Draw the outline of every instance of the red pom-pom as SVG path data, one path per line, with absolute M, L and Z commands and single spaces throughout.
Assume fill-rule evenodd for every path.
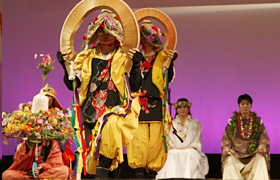
M 157 33 L 159 33 L 159 28 L 155 26 L 152 26 L 152 28 L 156 30 Z
M 104 28 L 106 27 L 104 25 L 99 23 L 100 26 Z
M 95 47 L 96 43 L 97 42 L 94 42 L 92 47 Z
M 97 20 L 98 16 L 96 17 L 95 18 L 93 21 L 94 22 Z
M 87 35 L 84 35 L 83 38 L 83 40 L 86 40 L 87 39 Z

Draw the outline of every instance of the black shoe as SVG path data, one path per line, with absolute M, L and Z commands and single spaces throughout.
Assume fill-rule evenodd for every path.
M 150 179 L 155 179 L 157 174 L 157 172 L 152 170 L 149 170 L 148 177 Z
M 108 177 L 110 178 L 108 179 L 117 179 L 119 177 L 121 170 L 119 167 L 114 170 L 113 171 L 109 171 Z
M 95 175 L 91 174 L 83 175 L 83 172 L 81 175 L 81 179 L 95 179 Z
M 144 169 L 145 168 L 138 168 L 134 169 L 135 173 L 135 177 L 137 178 L 141 178 L 141 179 L 145 178 Z
M 101 180 L 102 179 L 108 179 L 108 177 L 109 169 L 101 167 L 96 167 L 96 172 L 95 179 Z

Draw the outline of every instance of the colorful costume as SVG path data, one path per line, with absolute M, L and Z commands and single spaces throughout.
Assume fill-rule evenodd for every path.
M 140 61 L 143 55 L 139 52 L 133 55 L 133 65 L 128 79 L 125 74 L 125 67 L 128 60 L 125 53 L 121 51 L 121 46 L 123 38 L 122 29 L 121 25 L 116 16 L 110 12 L 103 11 L 90 25 L 86 36 L 85 47 L 90 43 L 95 43 L 97 39 L 96 32 L 99 27 L 103 28 L 105 32 L 116 37 L 115 44 L 109 45 L 116 47 L 107 57 L 103 57 L 102 50 L 102 44 L 97 44 L 94 48 L 85 50 L 78 54 L 74 62 L 74 69 L 81 74 L 81 78 L 76 77 L 77 84 L 80 89 L 79 100 L 80 100 L 83 125 L 85 129 L 85 139 L 90 157 L 87 169 L 91 174 L 95 174 L 95 166 L 92 160 L 95 152 L 95 159 L 98 159 L 98 150 L 100 155 L 99 162 L 99 166 L 105 174 L 108 173 L 108 167 L 111 171 L 117 167 L 117 163 L 124 162 L 122 150 L 131 140 L 138 126 L 138 116 L 140 109 L 138 98 L 133 99 L 131 105 L 129 101 L 130 91 L 135 92 L 139 90 L 142 82 L 140 67 Z M 65 72 L 64 81 L 69 89 L 73 90 L 72 81 L 68 80 L 68 75 L 66 70 Z M 96 172 L 96 175 L 101 175 Z
M 159 43 L 157 46 L 153 45 L 156 51 L 150 54 L 146 54 L 143 51 L 144 60 L 141 65 L 141 70 L 144 76 L 144 81 L 141 90 L 141 94 L 139 95 L 141 108 L 139 119 L 139 126 L 130 144 L 128 144 L 127 149 L 128 163 L 131 168 L 136 169 L 136 175 L 139 169 L 142 174 L 143 169 L 147 168 L 151 174 L 151 177 L 154 177 L 157 171 L 159 171 L 163 166 L 166 160 L 166 155 L 164 142 L 163 135 L 163 112 L 164 90 L 164 84 L 165 86 L 163 71 L 163 63 L 166 58 L 166 54 L 162 50 L 162 43 L 157 40 Z M 143 25 L 141 28 L 141 32 L 145 31 L 149 32 L 153 32 L 157 34 L 157 38 L 163 38 L 158 28 L 148 31 Z M 168 82 L 170 82 L 174 75 L 173 68 L 173 64 L 172 62 L 168 70 Z M 174 54 L 173 60 L 177 59 L 177 54 Z
M 196 119 L 192 119 L 191 115 L 188 115 L 184 126 L 182 126 L 179 116 L 176 116 L 172 123 L 172 127 L 169 133 L 167 138 L 170 146 L 171 146 L 168 152 L 167 160 L 163 168 L 158 172 L 157 179 L 172 178 L 187 178 L 204 179 L 206 174 L 208 173 L 209 168 L 207 156 L 203 152 L 201 137 L 202 126 L 200 122 Z M 186 146 L 191 146 L 194 148 L 182 149 L 173 149 L 173 147 L 183 147 Z M 173 133 L 177 131 L 177 136 Z M 183 141 L 183 142 L 177 137 L 179 136 Z
M 248 119 L 242 119 L 240 113 L 234 112 L 234 116 L 230 119 L 224 133 L 222 143 L 221 142 L 222 150 L 222 167 L 223 179 L 270 179 L 268 174 L 270 167 L 270 144 L 268 136 L 263 123 L 260 117 L 257 117 L 255 113 L 251 113 Z
M 40 163 L 38 163 L 38 167 L 42 167 L 42 172 L 35 178 L 44 179 L 68 179 L 69 174 L 73 174 L 68 167 L 64 165 L 60 148 L 57 141 L 51 141 L 50 145 L 48 146 L 41 145 L 39 149 L 41 149 L 39 159 Z M 30 151 L 26 145 L 26 141 L 22 142 L 24 143 L 19 144 L 18 149 L 14 157 L 14 161 L 12 165 L 2 174 L 2 180 L 12 180 L 16 179 L 20 180 L 25 179 L 32 179 L 34 178 L 31 172 L 32 164 L 34 160 L 35 152 L 33 147 Z

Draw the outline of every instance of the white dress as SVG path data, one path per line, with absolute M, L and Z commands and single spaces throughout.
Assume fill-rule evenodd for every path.
M 173 126 L 168 134 L 167 138 L 171 148 L 169 148 L 166 162 L 164 166 L 158 173 L 155 179 L 176 178 L 194 178 L 205 179 L 205 175 L 209 172 L 209 168 L 207 156 L 203 152 L 201 140 L 201 134 L 202 126 L 200 122 L 196 119 L 192 119 L 191 116 L 188 116 L 186 121 L 184 127 L 181 125 L 181 121 L 177 115 L 173 122 L 172 121 Z M 176 146 L 177 147 L 192 146 L 196 148 L 182 149 L 171 149 Z M 182 143 L 177 136 L 173 132 L 175 128 L 177 131 L 177 135 L 181 137 L 184 142 Z

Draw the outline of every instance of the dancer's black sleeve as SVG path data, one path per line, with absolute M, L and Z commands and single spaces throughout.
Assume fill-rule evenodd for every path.
M 174 75 L 174 71 L 173 66 L 174 68 L 174 61 L 177 59 L 178 55 L 177 53 L 174 53 L 173 57 L 170 64 L 168 71 L 168 81 L 169 83 L 172 79 Z
M 68 72 L 67 72 L 63 57 L 62 53 L 59 50 L 57 53 L 57 58 L 59 62 L 64 70 L 65 74 L 64 72 L 64 76 L 63 80 L 65 84 L 69 90 L 73 91 L 73 80 L 69 80 L 68 77 Z M 75 77 L 75 80 L 77 84 L 77 87 L 80 87 L 81 83 L 81 82 L 78 77 Z
M 138 52 L 136 52 L 133 57 L 132 62 L 133 60 L 133 65 L 130 73 L 129 84 L 130 82 L 131 91 L 135 92 L 139 90 L 142 85 L 143 81 L 140 68 L 140 61 L 143 61 L 144 59 L 142 53 Z

